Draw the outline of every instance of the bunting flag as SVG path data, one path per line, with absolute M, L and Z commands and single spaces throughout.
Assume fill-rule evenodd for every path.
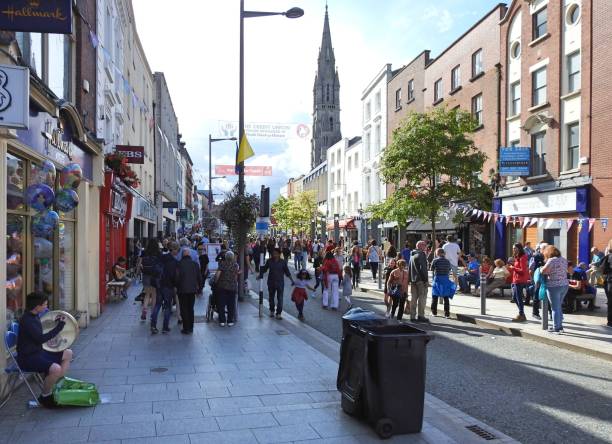
M 567 225 L 567 231 L 569 231 L 570 230 L 572 226 L 575 221 L 574 219 L 566 219 Z
M 496 213 L 494 213 L 493 216 L 494 224 L 496 224 L 499 218 L 499 215 Z
M 99 44 L 99 41 L 97 36 L 94 32 L 90 30 L 89 34 L 91 43 L 94 49 L 98 49 L 97 48 Z
M 512 221 L 513 217 L 511 216 L 506 216 L 506 226 L 510 224 Z
M 472 216 L 477 216 L 478 212 L 478 211 L 477 209 L 473 209 L 472 212 Z
M 578 219 L 578 231 L 581 231 L 583 227 L 584 223 L 584 219 L 583 218 L 579 218 L 581 219 Z
M 533 226 L 537 224 L 538 222 L 538 218 L 532 218 L 532 219 L 529 226 Z
M 595 218 L 590 218 L 588 219 L 589 225 L 588 231 L 590 232 L 595 224 L 596 220 Z
M 601 218 L 600 221 L 603 231 L 606 232 L 608 225 L 608 218 Z
M 546 219 L 544 218 L 539 218 L 538 222 L 538 226 L 543 227 L 545 223 Z
M 519 218 L 515 218 L 514 223 L 515 228 L 518 220 L 518 225 L 521 226 L 523 225 L 524 221 L 525 218 L 523 217 L 517 217 Z
M 490 223 L 493 216 L 493 213 L 489 212 L 488 215 L 488 219 L 486 220 Z
M 529 217 L 525 217 L 521 222 L 523 223 L 521 224 L 523 229 L 527 227 L 529 224 L 531 220 Z
M 546 229 L 550 229 L 552 228 L 555 221 L 554 219 L 547 219 L 544 225 L 545 230 Z

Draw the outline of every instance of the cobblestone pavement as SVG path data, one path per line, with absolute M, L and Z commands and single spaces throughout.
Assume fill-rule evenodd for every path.
M 139 305 L 132 303 L 132 293 L 130 300 L 109 306 L 102 317 L 83 330 L 74 348 L 77 357 L 69 375 L 97 383 L 105 402 L 93 408 L 27 409 L 27 391 L 22 387 L 3 410 L 0 422 L 0 442 L 21 443 L 53 442 L 174 443 L 266 443 L 278 442 L 365 443 L 379 441 L 371 428 L 341 412 L 335 384 L 337 363 L 322 351 L 327 346 L 337 358 L 338 344 L 324 337 L 312 339 L 312 335 L 294 334 L 290 322 L 258 318 L 256 309 L 248 303 L 239 304 L 240 314 L 238 323 L 232 328 L 221 328 L 215 323 L 197 323 L 193 336 L 182 336 L 175 324 L 170 335 L 150 335 L 148 325 L 139 321 Z M 494 442 L 516 442 L 437 399 L 428 395 L 426 399 L 423 433 L 395 437 L 389 442 L 408 443 L 480 443 L 484 440 L 465 427 L 475 424 L 496 435 Z M 204 313 L 205 297 L 198 299 L 196 314 Z
M 525 443 L 612 443 L 612 382 L 610 362 L 479 326 L 440 317 L 431 319 L 431 324 L 417 325 L 433 334 L 435 339 L 427 346 L 427 392 L 448 404 Z M 305 323 L 335 341 L 341 340 L 341 316 L 347 305 L 343 302 L 339 311 L 321 310 L 320 289 L 316 297 L 306 302 Z M 380 312 L 384 311 L 382 296 L 372 292 L 356 292 L 353 298 L 354 305 Z M 287 280 L 285 291 L 285 310 L 294 316 L 298 314 L 290 298 L 291 286 Z M 253 280 L 250 286 L 257 291 L 257 283 Z

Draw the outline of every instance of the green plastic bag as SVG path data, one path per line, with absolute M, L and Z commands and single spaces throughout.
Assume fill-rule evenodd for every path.
M 87 407 L 96 405 L 101 401 L 95 384 L 71 378 L 65 377 L 56 382 L 53 392 L 54 401 L 59 405 L 68 406 L 80 406 Z

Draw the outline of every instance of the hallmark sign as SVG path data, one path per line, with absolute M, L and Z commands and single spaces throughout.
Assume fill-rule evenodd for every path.
M 4 127 L 20 129 L 27 129 L 29 121 L 29 68 L 9 65 L 0 65 L 0 127 Z
M 72 0 L 2 0 L 0 8 L 0 29 L 17 31 L 47 33 L 64 34 L 72 34 Z

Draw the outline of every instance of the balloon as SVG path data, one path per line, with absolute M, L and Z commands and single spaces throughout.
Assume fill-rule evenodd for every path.
M 79 199 L 77 193 L 72 189 L 63 189 L 58 192 L 55 198 L 55 205 L 58 210 L 64 212 L 68 212 L 74 209 L 78 205 Z
M 53 232 L 54 228 L 53 226 L 46 223 L 44 219 L 46 217 L 43 215 L 36 215 L 32 217 L 32 221 L 31 230 L 35 237 L 40 237 L 45 238 L 49 236 Z
M 72 163 L 67 165 L 62 169 L 60 177 L 60 184 L 62 188 L 67 189 L 76 189 L 79 185 L 82 178 L 82 171 L 81 166 L 75 163 Z
M 50 180 L 52 184 L 53 183 L 55 182 L 56 174 L 56 170 L 55 166 L 52 161 L 46 160 L 44 160 L 42 166 L 42 170 L 45 174 L 46 179 Z
M 59 216 L 57 212 L 51 210 L 44 213 L 43 218 L 44 223 L 49 225 L 53 227 L 55 229 L 57 226 L 59 222 Z
M 27 204 L 33 208 L 38 211 L 43 211 L 49 207 L 53 203 L 54 197 L 54 193 L 52 189 L 47 185 L 38 183 L 30 186 L 26 190 L 26 200 Z

